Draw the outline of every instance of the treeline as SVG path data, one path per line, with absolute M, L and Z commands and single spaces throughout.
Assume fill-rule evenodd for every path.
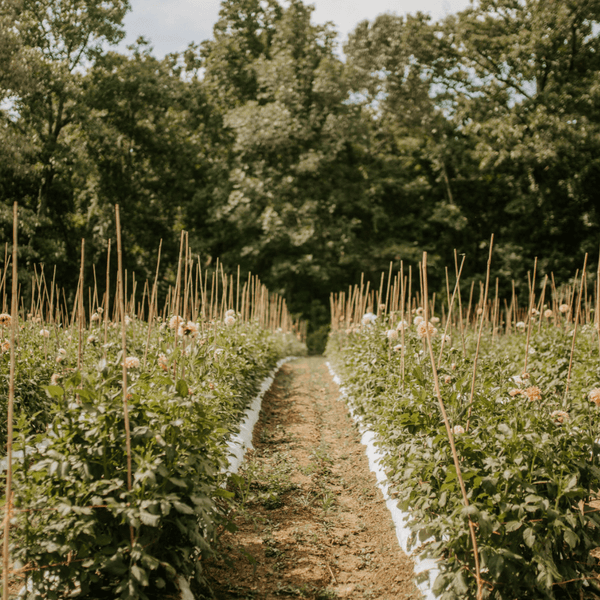
M 362 272 L 376 280 L 390 262 L 416 265 L 423 250 L 428 251 L 430 275 L 444 288 L 444 267 L 451 262 L 454 248 L 467 255 L 462 281 L 483 277 L 490 234 L 495 233 L 493 275 L 526 286 L 526 274 L 538 255 L 538 273 L 554 273 L 557 283 L 571 277 L 588 251 L 594 271 L 600 232 L 600 0 L 477 0 L 471 8 L 435 23 L 422 13 L 406 17 L 386 15 L 360 23 L 343 46 L 342 60 L 334 28 L 311 22 L 311 8 L 299 0 L 224 0 L 212 39 L 160 60 L 142 38 L 124 55 L 109 49 L 124 36 L 122 21 L 129 7 L 127 0 L 0 0 L 0 225 L 8 241 L 12 202 L 21 204 L 22 267 L 39 262 L 56 269 L 59 285 L 76 287 L 81 237 L 85 237 L 88 272 L 105 267 L 108 238 L 114 235 L 114 203 L 121 205 L 127 268 L 140 280 L 153 275 L 159 241 L 163 240 L 162 292 L 174 281 L 181 229 L 188 230 L 190 246 L 205 267 L 218 256 L 226 267 L 258 273 L 269 288 L 287 296 L 292 310 L 316 322 L 326 318 L 328 295 L 358 281 Z

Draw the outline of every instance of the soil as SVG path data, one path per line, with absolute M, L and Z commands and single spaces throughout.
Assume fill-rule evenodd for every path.
M 337 598 L 361 598 L 388 600 L 416 600 L 423 597 L 413 583 L 413 563 L 399 547 L 391 518 L 368 462 L 359 434 L 326 367 L 324 358 L 298 359 L 283 366 L 263 400 L 260 419 L 255 428 L 253 442 L 255 449 L 248 453 L 234 489 L 243 508 L 236 518 L 237 532 L 223 535 L 222 541 L 228 548 L 228 561 L 208 565 L 207 574 L 216 598 L 222 600 L 237 599 L 270 600 L 293 597 L 321 600 Z

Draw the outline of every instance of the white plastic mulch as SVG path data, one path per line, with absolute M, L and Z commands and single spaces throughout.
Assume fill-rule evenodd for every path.
M 240 422 L 240 432 L 232 437 L 227 443 L 230 452 L 229 459 L 229 466 L 226 470 L 227 473 L 237 473 L 245 454 L 248 449 L 253 449 L 252 441 L 253 429 L 258 419 L 264 394 L 269 390 L 277 373 L 282 365 L 292 360 L 297 357 L 289 356 L 278 361 L 275 367 L 267 378 L 265 378 L 261 384 L 260 389 L 249 408 L 245 411 L 244 416 Z
M 229 466 L 226 470 L 227 473 L 237 473 L 247 450 L 253 448 L 252 441 L 253 429 L 258 419 L 264 394 L 269 390 L 279 369 L 284 364 L 297 357 L 289 356 L 278 361 L 275 367 L 268 376 L 262 382 L 258 393 L 250 406 L 245 412 L 240 424 L 240 432 L 232 437 L 227 443 L 230 452 L 229 459 Z M 187 581 L 183 576 L 179 576 L 177 581 L 181 594 L 181 600 L 195 600 Z M 33 591 L 30 581 L 20 591 L 18 597 L 22 598 L 29 592 Z M 6 456 L 0 463 L 0 472 L 8 467 Z M 23 453 L 14 452 L 13 460 L 22 460 Z
M 393 520 L 398 541 L 405 554 L 411 554 L 407 546 L 410 530 L 407 525 L 409 514 L 402 511 L 397 507 L 397 502 L 389 496 L 386 476 L 380 462 L 383 456 L 375 444 L 377 437 L 360 415 L 356 415 L 352 406 L 351 401 L 339 377 L 335 372 L 329 362 L 326 363 L 334 381 L 340 389 L 340 398 L 344 400 L 353 419 L 357 424 L 362 435 L 361 442 L 366 448 L 365 452 L 368 458 L 370 470 L 376 475 L 377 481 Z M 437 600 L 432 591 L 434 582 L 439 573 L 436 563 L 433 559 L 420 559 L 417 554 L 418 546 L 414 551 L 413 559 L 415 575 L 428 571 L 428 579 L 417 584 L 427 600 Z

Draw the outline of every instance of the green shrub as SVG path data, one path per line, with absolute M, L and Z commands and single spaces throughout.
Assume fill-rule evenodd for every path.
M 594 573 L 598 563 L 589 552 L 600 545 L 600 516 L 589 504 L 600 487 L 599 446 L 600 433 L 598 408 L 587 399 L 587 392 L 600 381 L 597 360 L 590 351 L 598 341 L 593 331 L 582 331 L 569 396 L 563 400 L 571 337 L 560 329 L 548 328 L 532 335 L 528 380 L 513 379 L 522 373 L 525 347 L 524 334 L 496 338 L 486 334 L 479 361 L 470 430 L 454 435 L 471 507 L 464 507 L 447 436 L 435 394 L 428 350 L 412 328 L 406 332 L 404 382 L 401 376 L 401 351 L 394 351 L 387 339 L 385 322 L 331 335 L 327 351 L 358 414 L 364 415 L 379 438 L 391 487 L 402 509 L 410 514 L 411 544 L 434 537 L 436 541 L 424 544 L 423 553 L 439 561 L 440 572 L 433 590 L 443 600 L 475 597 L 475 568 L 467 517 L 475 523 L 485 598 L 499 600 L 552 598 L 579 598 L 580 591 L 597 588 Z M 475 340 L 469 336 L 466 357 L 456 348 L 447 350 L 439 370 L 443 400 L 452 426 L 466 426 Z M 526 389 L 540 387 L 541 399 L 531 389 L 529 401 Z M 434 339 L 434 355 L 438 356 L 440 340 Z

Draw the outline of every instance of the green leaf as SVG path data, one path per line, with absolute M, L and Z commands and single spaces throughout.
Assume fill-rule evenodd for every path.
M 194 514 L 194 509 L 189 506 L 188 505 L 178 501 L 173 501 L 172 504 L 175 509 L 179 512 L 183 514 Z
M 64 394 L 64 390 L 62 387 L 53 385 L 50 385 L 46 386 L 42 386 L 42 389 L 45 390 L 49 397 L 54 398 L 59 398 L 63 396 Z
M 176 388 L 178 395 L 185 398 L 189 395 L 189 389 L 188 385 L 185 380 L 181 379 L 177 381 Z
M 571 530 L 566 530 L 564 533 L 564 538 L 566 543 L 573 549 L 578 545 L 579 541 L 579 537 Z
M 526 545 L 531 548 L 535 543 L 536 537 L 533 529 L 528 527 L 524 530 L 523 535 L 523 539 Z
M 142 509 L 139 514 L 140 520 L 143 524 L 152 527 L 157 527 L 160 523 L 161 519 L 161 515 L 155 515 L 148 512 Z
M 149 580 L 147 572 L 142 568 L 134 564 L 131 568 L 131 573 L 133 577 L 140 585 L 145 586 L 149 586 Z

